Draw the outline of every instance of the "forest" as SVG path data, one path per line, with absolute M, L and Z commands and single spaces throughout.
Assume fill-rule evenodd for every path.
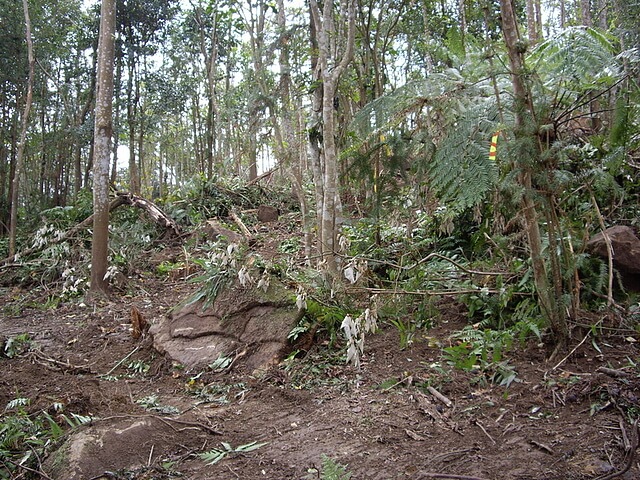
M 480 479 L 631 479 L 640 476 L 638 412 L 640 389 L 640 3 L 632 0 L 252 0 L 58 0 L 0 1 L 0 409 L 0 478 L 93 479 L 169 478 Z

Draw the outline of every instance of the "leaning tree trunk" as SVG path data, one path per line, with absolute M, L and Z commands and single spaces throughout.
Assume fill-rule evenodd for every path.
M 518 159 L 517 166 L 520 170 L 518 181 L 524 192 L 521 201 L 534 276 L 534 281 L 538 298 L 543 314 L 548 322 L 553 333 L 556 344 L 560 349 L 565 345 L 568 338 L 568 326 L 565 318 L 559 311 L 554 293 L 550 287 L 543 255 L 543 249 L 538 219 L 540 215 L 535 200 L 535 191 L 532 184 L 533 166 L 538 162 L 539 158 L 523 158 L 525 154 Z M 514 95 L 515 111 L 515 131 L 516 142 L 529 139 L 533 144 L 538 144 L 538 138 L 531 138 L 534 134 L 529 126 L 535 122 L 535 117 L 529 89 L 525 82 L 525 75 L 524 54 L 517 26 L 517 20 L 513 9 L 512 0 L 500 0 L 503 33 L 508 51 Z M 555 255 L 556 251 L 549 254 Z

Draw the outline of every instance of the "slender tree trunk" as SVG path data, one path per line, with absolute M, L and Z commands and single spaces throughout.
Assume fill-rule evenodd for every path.
M 205 33 L 205 23 L 202 17 L 202 12 L 200 8 L 195 8 L 195 18 L 199 28 L 201 54 L 203 58 L 206 71 L 208 104 L 206 122 L 206 146 L 205 159 L 207 177 L 211 179 L 214 169 L 214 157 L 216 134 L 216 121 L 218 112 L 218 108 L 215 89 L 217 72 L 218 48 L 218 12 L 213 12 L 211 19 L 213 23 L 210 36 L 211 48 L 207 48 Z
M 22 124 L 20 138 L 18 145 L 16 163 L 12 181 L 10 220 L 9 243 L 9 257 L 14 258 L 16 251 L 16 241 L 19 200 L 19 190 L 23 161 L 30 112 L 32 103 L 34 78 L 35 72 L 35 59 L 33 51 L 33 45 L 31 33 L 31 25 L 27 0 L 23 0 L 23 4 L 26 32 L 26 38 L 28 54 L 28 68 L 29 72 L 28 77 L 27 92 L 22 120 Z
M 568 338 L 568 327 L 565 319 L 558 310 L 554 293 L 550 288 L 543 256 L 543 248 L 538 220 L 540 216 L 535 201 L 535 193 L 532 183 L 532 166 L 539 160 L 535 158 L 520 158 L 517 165 L 520 170 L 518 180 L 523 189 L 522 206 L 525 222 L 525 226 L 532 264 L 537 296 L 543 314 L 548 321 L 558 347 L 563 348 Z M 523 140 L 532 135 L 529 128 L 535 121 L 535 117 L 529 90 L 525 82 L 526 72 L 524 62 L 524 53 L 520 47 L 520 38 L 517 26 L 517 21 L 511 0 L 500 0 L 503 33 L 508 52 L 514 96 L 515 131 L 516 141 Z M 532 142 L 537 144 L 537 138 L 532 138 Z M 550 252 L 554 256 L 557 252 Z
M 458 12 L 459 16 L 460 36 L 463 48 L 465 48 L 465 37 L 467 29 L 467 20 L 466 15 L 465 0 L 458 0 Z
M 109 173 L 110 145 L 112 133 L 112 117 L 114 50 L 116 0 L 102 0 L 98 53 L 97 86 L 95 114 L 94 143 L 94 197 L 93 201 L 94 211 L 91 272 L 91 291 L 93 295 L 108 294 L 108 283 L 105 277 L 107 271 L 108 257 L 109 194 Z
M 119 135 L 120 123 L 120 108 L 121 102 L 119 93 L 121 89 L 122 67 L 123 60 L 120 54 L 117 59 L 114 59 L 115 65 L 115 75 L 114 84 L 115 96 L 113 127 L 113 143 L 112 152 L 113 162 L 111 166 L 110 183 L 113 187 L 115 185 L 117 177 L 118 161 Z
M 526 0 L 527 22 L 528 37 L 529 43 L 533 45 L 537 43 L 538 39 L 538 30 L 536 21 L 535 6 L 535 0 Z
M 340 59 L 334 58 L 334 43 L 342 32 L 338 32 L 334 20 L 334 0 L 326 0 L 323 5 L 322 17 L 316 0 L 311 0 L 311 9 L 317 29 L 318 41 L 318 66 L 322 83 L 322 102 L 321 107 L 322 125 L 323 169 L 322 175 L 323 185 L 323 190 L 320 231 L 320 247 L 322 258 L 326 263 L 329 276 L 333 278 L 337 278 L 338 269 L 336 259 L 337 221 L 341 213 L 340 209 L 338 176 L 338 150 L 336 144 L 336 129 L 334 100 L 336 96 L 339 79 L 346 68 L 353 58 L 354 50 L 355 26 L 355 2 L 352 0 L 347 3 L 347 11 L 342 13 L 346 19 L 347 36 L 342 55 Z
M 300 137 L 296 135 L 294 125 L 296 112 L 302 113 L 303 108 L 295 109 L 293 102 L 289 45 L 290 39 L 290 34 L 287 30 L 284 0 L 277 0 L 278 11 L 277 16 L 277 24 L 280 35 L 280 53 L 279 57 L 280 77 L 279 91 L 282 101 L 282 109 L 280 113 L 282 128 L 280 128 L 273 110 L 271 117 L 277 139 L 278 158 L 285 169 L 290 169 L 293 189 L 299 203 L 302 219 L 302 226 L 304 234 L 304 251 L 308 263 L 311 255 L 311 223 L 309 217 L 309 208 L 307 198 L 303 186 L 303 173 L 305 169 L 303 164 L 305 157 Z M 304 123 L 301 122 L 300 131 L 304 131 Z
M 582 25 L 590 27 L 592 26 L 591 5 L 590 0 L 580 0 L 580 20 Z

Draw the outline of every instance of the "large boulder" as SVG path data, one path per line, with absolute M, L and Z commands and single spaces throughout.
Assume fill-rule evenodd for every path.
M 630 291 L 640 291 L 640 241 L 631 228 L 626 226 L 615 226 L 607 229 L 605 232 L 611 243 L 613 254 L 613 263 L 620 275 L 620 279 L 624 288 Z M 599 233 L 591 238 L 587 243 L 586 247 L 589 252 L 602 258 L 606 261 L 608 258 L 608 251 L 604 233 Z
M 204 308 L 201 301 L 186 305 L 151 327 L 150 332 L 153 336 L 155 348 L 191 370 L 206 367 L 222 357 L 234 359 L 251 370 L 263 369 L 279 361 L 290 350 L 288 336 L 291 331 L 298 323 L 303 313 L 296 306 L 295 295 L 277 280 L 272 280 L 267 290 L 254 287 L 245 288 L 236 283 L 222 290 L 211 305 Z
M 635 234 L 632 228 L 625 226 L 616 226 L 606 229 L 604 233 L 607 235 L 611 242 L 613 253 L 613 262 L 615 267 L 625 273 L 636 274 L 640 274 L 640 240 Z M 587 250 L 591 253 L 603 258 L 604 259 L 608 258 L 607 246 L 604 234 L 601 232 L 593 236 L 587 243 Z

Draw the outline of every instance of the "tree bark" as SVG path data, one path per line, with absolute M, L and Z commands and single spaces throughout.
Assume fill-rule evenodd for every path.
M 112 132 L 112 116 L 115 33 L 115 20 L 116 4 L 115 0 L 102 0 L 98 52 L 97 84 L 94 137 L 94 196 L 93 201 L 94 213 L 90 291 L 95 295 L 108 294 L 108 284 L 104 277 L 107 271 L 108 255 L 109 195 L 109 171 L 110 147 Z
M 526 233 L 530 251 L 536 291 L 541 309 L 552 330 L 557 346 L 562 347 L 568 339 L 568 327 L 565 319 L 558 311 L 555 297 L 549 285 L 546 268 L 543 256 L 543 249 L 538 219 L 540 217 L 535 200 L 535 192 L 532 183 L 533 167 L 539 158 L 519 158 L 516 166 L 520 169 L 518 180 L 524 191 L 522 198 L 522 208 L 524 216 Z M 524 53 L 517 26 L 517 19 L 513 10 L 512 0 L 500 0 L 503 33 L 508 52 L 514 96 L 515 109 L 515 125 L 514 130 L 516 141 L 523 140 L 534 135 L 528 127 L 535 122 L 535 115 L 528 87 L 525 82 L 525 76 Z M 533 137 L 533 143 L 537 143 L 537 139 Z M 557 254 L 550 251 L 550 255 Z
M 346 16 L 347 37 L 341 59 L 334 58 L 333 52 L 335 51 L 333 43 L 340 32 L 337 31 L 334 20 L 334 0 L 328 0 L 324 2 L 321 16 L 319 7 L 316 0 L 311 0 L 311 13 L 317 29 L 318 47 L 318 62 L 319 76 L 322 82 L 322 96 L 321 113 L 322 123 L 321 127 L 323 167 L 322 175 L 323 189 L 319 243 L 322 260 L 326 262 L 329 275 L 337 279 L 336 247 L 337 231 L 337 220 L 341 213 L 340 208 L 337 165 L 338 151 L 335 139 L 336 133 L 334 101 L 340 77 L 353 58 L 354 52 L 355 24 L 355 0 L 348 1 Z
M 9 242 L 9 256 L 14 258 L 16 250 L 16 241 L 19 200 L 19 187 L 22 170 L 23 161 L 29 118 L 33 96 L 33 89 L 35 70 L 35 61 L 31 31 L 31 25 L 27 0 L 23 0 L 23 4 L 26 32 L 26 38 L 28 53 L 28 68 L 29 72 L 28 77 L 27 91 L 24 110 L 23 114 L 21 131 L 17 154 L 16 163 L 12 181 L 10 219 Z

